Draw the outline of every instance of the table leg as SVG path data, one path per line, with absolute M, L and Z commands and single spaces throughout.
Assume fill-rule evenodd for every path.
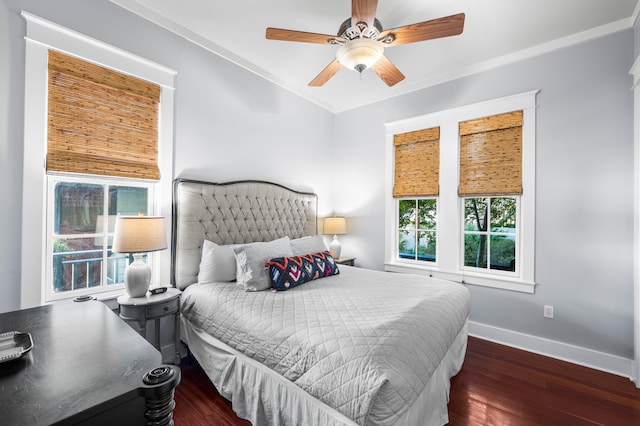
M 140 334 L 146 341 L 146 318 L 145 320 L 140 320 L 139 322 Z
M 155 341 L 156 347 L 161 353 L 160 336 L 160 318 L 157 318 L 155 321 Z
M 175 348 L 175 359 L 174 361 L 175 365 L 180 365 L 181 358 L 180 355 L 180 321 L 179 316 L 180 318 L 179 310 L 175 315 L 175 321 L 174 334 L 175 338 L 174 342 Z
M 164 365 L 147 373 L 143 379 L 143 385 L 141 392 L 145 399 L 146 407 L 145 417 L 148 425 L 173 425 L 173 410 L 175 406 L 174 395 L 174 389 L 179 384 L 181 377 L 180 367 Z

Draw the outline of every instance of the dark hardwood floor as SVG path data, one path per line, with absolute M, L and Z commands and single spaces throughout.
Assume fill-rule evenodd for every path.
M 615 426 L 640 425 L 640 392 L 630 380 L 606 373 L 470 337 L 465 361 L 461 372 L 452 379 L 451 396 L 449 406 L 450 425 L 471 425 L 475 426 L 498 425 L 563 425 L 608 425 Z M 185 361 L 181 365 L 183 378 L 175 393 L 176 407 L 174 411 L 174 419 L 177 426 L 185 425 L 250 426 L 248 421 L 237 418 L 231 409 L 230 403 L 220 396 L 197 364 Z

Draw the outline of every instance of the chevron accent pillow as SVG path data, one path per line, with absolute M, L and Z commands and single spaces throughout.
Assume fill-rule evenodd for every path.
M 271 288 L 281 292 L 313 280 L 333 275 L 339 274 L 339 269 L 329 251 L 315 253 L 298 256 L 273 258 L 265 263 L 265 268 L 268 268 L 268 272 Z

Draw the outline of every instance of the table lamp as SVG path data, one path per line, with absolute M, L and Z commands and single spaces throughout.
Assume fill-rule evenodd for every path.
M 112 249 L 113 253 L 128 253 L 133 255 L 134 261 L 125 269 L 124 282 L 127 293 L 132 297 L 140 297 L 145 296 L 150 284 L 151 276 L 151 267 L 142 259 L 145 253 L 166 249 L 167 247 L 164 217 L 150 216 L 118 216 L 116 220 L 114 238 Z
M 323 227 L 323 233 L 329 235 L 333 234 L 333 239 L 329 246 L 331 255 L 335 259 L 339 259 L 341 251 L 341 245 L 338 240 L 337 235 L 346 234 L 346 219 L 343 217 L 328 217 L 324 218 Z

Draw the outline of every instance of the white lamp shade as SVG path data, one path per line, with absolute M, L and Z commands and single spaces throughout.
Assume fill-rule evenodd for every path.
M 347 68 L 361 72 L 365 69 L 369 68 L 377 62 L 383 54 L 384 48 L 380 42 L 366 38 L 357 38 L 346 42 L 337 50 L 336 57 L 341 64 Z
M 164 217 L 148 216 L 118 216 L 116 220 L 114 239 L 112 249 L 113 253 L 141 253 L 167 249 L 165 221 Z
M 337 235 L 346 234 L 346 219 L 343 217 L 326 217 L 323 222 L 323 233 L 330 235 Z

